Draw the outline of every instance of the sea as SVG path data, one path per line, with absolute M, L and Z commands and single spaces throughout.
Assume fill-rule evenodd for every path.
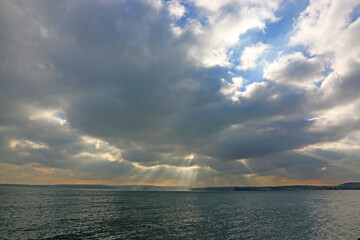
M 177 191 L 130 191 L 32 187 L 0 187 L 0 239 L 167 239 L 311 239 L 352 239 L 357 240 L 360 236 L 360 191 L 356 190 L 262 191 L 223 192 Z

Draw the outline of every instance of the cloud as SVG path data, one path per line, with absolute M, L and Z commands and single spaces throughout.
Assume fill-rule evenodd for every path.
M 177 19 L 183 17 L 186 12 L 186 8 L 177 0 L 173 0 L 168 3 L 168 9 L 171 15 Z
M 257 43 L 252 45 L 245 48 L 242 54 L 240 59 L 242 64 L 237 67 L 241 70 L 255 69 L 258 63 L 258 60 L 270 46 L 261 42 L 259 42 Z
M 18 178 L 5 174 L 1 182 L 25 182 L 37 175 L 36 183 L 49 181 L 53 183 L 105 183 L 109 184 L 144 183 L 191 185 L 239 184 L 244 185 L 280 184 L 286 182 L 333 182 L 354 179 L 360 168 L 356 162 L 356 140 L 347 143 L 347 138 L 358 139 L 359 114 L 359 50 L 355 40 L 358 33 L 358 20 L 350 20 L 349 15 L 356 4 L 349 2 L 342 7 L 337 3 L 321 5 L 313 0 L 296 21 L 289 37 L 290 46 L 275 46 L 272 41 L 272 49 L 282 51 L 271 63 L 259 64 L 262 54 L 271 46 L 266 44 L 267 31 L 277 26 L 279 1 L 236 1 L 74 1 L 21 3 L 14 1 L 0 3 L 0 124 L 0 141 L 1 165 Z M 264 76 L 252 75 L 251 71 L 240 71 L 236 67 L 239 57 L 241 70 L 264 68 Z M 330 23 L 334 23 L 334 33 L 323 30 L 321 26 L 330 31 Z M 336 143 L 340 144 L 338 148 L 330 149 Z
M 266 27 L 266 21 L 274 22 L 278 20 L 275 16 L 275 12 L 279 5 L 279 1 L 273 0 L 265 2 L 261 1 L 239 1 L 235 0 L 227 1 L 209 1 L 192 1 L 195 6 L 199 8 L 201 15 L 204 20 L 200 21 L 197 19 L 188 19 L 188 23 L 183 27 L 183 31 L 190 33 L 194 40 L 188 47 L 188 54 L 189 58 L 194 60 L 199 64 L 206 67 L 219 66 L 230 66 L 231 48 L 238 46 L 241 41 L 241 36 L 250 30 L 256 30 L 263 31 Z
M 284 85 L 295 88 L 311 88 L 315 87 L 315 84 L 323 79 L 323 74 L 324 68 L 322 62 L 317 58 L 306 58 L 301 52 L 296 52 L 288 55 L 280 56 L 277 60 L 270 64 L 265 67 L 263 77 L 280 85 Z
M 348 70 L 348 65 L 352 60 L 359 61 L 360 59 L 358 55 L 360 48 L 355 39 L 359 39 L 359 26 L 360 22 L 358 17 L 353 21 L 351 20 L 350 15 L 355 8 L 359 6 L 359 2 L 355 0 L 347 1 L 344 4 L 333 0 L 319 1 L 311 1 L 308 7 L 302 12 L 295 25 L 289 42 L 294 45 L 301 44 L 306 46 L 311 55 L 317 55 L 325 57 L 330 63 L 335 72 L 344 73 Z
M 13 139 L 9 141 L 9 147 L 13 149 L 18 148 L 23 148 L 40 149 L 45 149 L 50 147 L 46 144 L 41 142 L 35 142 L 28 140 L 19 140 Z

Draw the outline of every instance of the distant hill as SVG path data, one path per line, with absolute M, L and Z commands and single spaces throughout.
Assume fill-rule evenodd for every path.
M 338 187 L 342 188 L 343 189 L 360 189 L 360 182 L 347 182 L 349 183 L 344 183 L 337 186 Z

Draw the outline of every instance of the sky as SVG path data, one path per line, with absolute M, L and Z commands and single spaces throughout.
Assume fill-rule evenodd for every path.
M 324 0 L 320 1 L 290 0 L 132 0 L 36 1 L 0 0 L 0 183 L 43 184 L 84 184 L 186 186 L 254 186 L 302 184 L 331 185 L 360 180 L 360 0 Z

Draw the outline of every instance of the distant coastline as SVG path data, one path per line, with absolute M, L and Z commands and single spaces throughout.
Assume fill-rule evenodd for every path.
M 194 188 L 183 186 L 176 187 L 166 186 L 140 185 L 121 185 L 117 186 L 107 185 L 87 185 L 71 184 L 49 185 L 38 185 L 16 184 L 0 184 L 0 187 L 29 187 L 52 188 L 59 188 L 82 189 L 107 189 L 111 190 L 134 191 L 277 191 L 310 190 L 360 190 L 360 182 L 349 182 L 334 186 L 324 186 L 302 185 L 276 186 L 267 186 L 263 187 L 249 186 L 242 187 L 238 186 L 226 187 L 202 187 Z
M 129 191 L 187 191 L 192 190 L 192 188 L 179 186 L 180 187 L 165 186 L 143 185 L 120 185 L 116 186 L 112 185 L 94 185 L 88 184 L 90 185 L 84 184 L 70 184 L 48 185 L 38 185 L 16 184 L 0 184 L 0 187 L 28 187 L 49 188 L 57 188 L 62 189 L 60 188 L 79 189 L 101 189 Z
M 194 188 L 191 190 L 198 191 L 278 191 L 299 190 L 360 190 L 360 182 L 347 182 L 349 183 L 344 183 L 339 185 L 333 186 L 322 186 L 304 185 L 300 185 L 278 186 L 273 186 L 257 187 L 253 186 L 243 187 L 208 187 Z

